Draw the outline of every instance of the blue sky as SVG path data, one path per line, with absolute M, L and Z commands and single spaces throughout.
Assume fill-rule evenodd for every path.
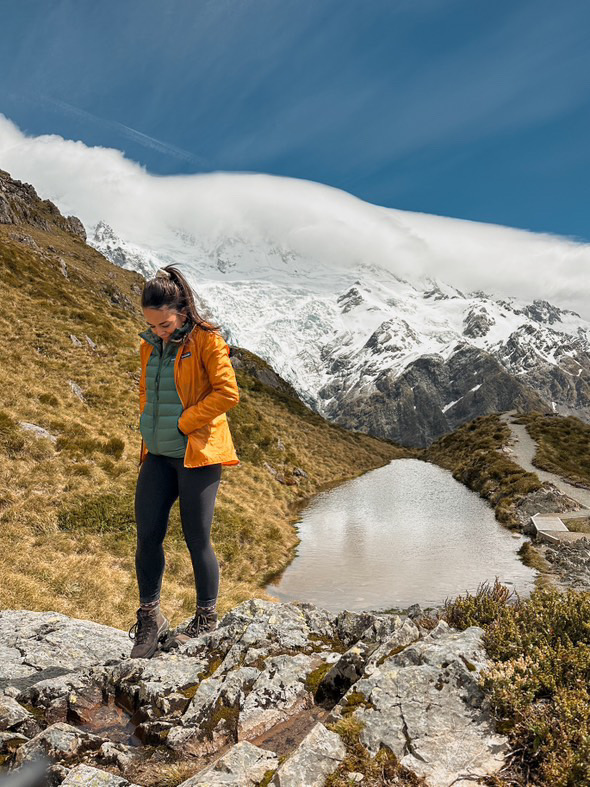
M 87 0 L 0 0 L 4 40 L 0 52 L 0 111 L 29 135 L 51 134 L 118 149 L 156 175 L 218 171 L 260 172 L 309 179 L 341 188 L 365 200 L 385 206 L 483 221 L 590 240 L 588 204 L 590 175 L 590 4 L 578 1 L 378 0 L 141 0 L 91 2 Z

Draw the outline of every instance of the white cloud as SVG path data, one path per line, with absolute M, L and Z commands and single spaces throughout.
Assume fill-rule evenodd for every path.
M 261 174 L 221 173 L 198 175 L 154 176 L 113 148 L 93 147 L 55 135 L 27 136 L 12 122 L 0 113 L 0 166 L 16 178 L 33 184 L 42 198 L 52 199 L 64 213 L 78 215 L 88 229 L 103 218 L 125 239 L 146 246 L 162 246 L 170 237 L 171 228 L 181 229 L 211 244 L 228 235 L 239 235 L 246 239 L 269 238 L 311 255 L 330 267 L 354 268 L 360 262 L 379 266 L 411 280 L 428 274 L 466 291 L 480 288 L 499 296 L 514 296 L 527 300 L 542 298 L 577 312 L 589 320 L 590 244 L 581 244 L 565 238 L 475 222 L 384 208 L 367 203 L 341 190 L 309 181 Z

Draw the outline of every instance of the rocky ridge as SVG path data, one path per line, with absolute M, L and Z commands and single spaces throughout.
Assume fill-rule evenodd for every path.
M 129 660 L 130 642 L 126 632 L 55 613 L 14 610 L 0 611 L 0 742 L 5 769 L 13 775 L 41 756 L 46 763 L 48 785 L 154 785 L 162 769 L 182 765 L 188 775 L 182 786 L 211 784 L 292 787 L 323 785 L 328 774 L 347 768 L 345 740 L 331 726 L 349 717 L 361 723 L 360 741 L 372 757 L 384 746 L 428 785 L 466 785 L 501 768 L 507 749 L 507 738 L 496 733 L 487 703 L 476 681 L 488 664 L 478 626 L 460 632 L 412 607 L 405 614 L 330 612 L 305 602 L 278 603 L 249 599 L 223 616 L 216 631 L 200 635 L 172 653 L 159 652 L 150 660 Z M 350 772 L 351 784 L 364 781 L 362 773 Z

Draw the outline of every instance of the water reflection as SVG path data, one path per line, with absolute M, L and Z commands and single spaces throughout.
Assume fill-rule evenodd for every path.
M 297 526 L 300 539 L 296 556 L 276 584 L 267 585 L 267 590 L 281 601 L 298 600 L 309 601 L 327 609 L 375 610 L 396 607 L 404 608 L 417 602 L 424 606 L 441 604 L 445 598 L 469 591 L 474 592 L 482 581 L 497 578 L 526 598 L 533 589 L 536 572 L 521 563 L 515 552 L 525 538 L 502 527 L 495 519 L 493 510 L 487 502 L 452 478 L 450 472 L 432 464 L 414 459 L 400 459 L 317 495 L 303 512 Z

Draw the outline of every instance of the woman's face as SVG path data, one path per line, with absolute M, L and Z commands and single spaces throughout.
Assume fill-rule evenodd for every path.
M 167 308 L 160 309 L 148 308 L 143 309 L 144 316 L 148 324 L 152 329 L 154 333 L 164 341 L 167 341 L 168 337 L 178 328 L 182 327 L 186 320 L 186 315 Z

